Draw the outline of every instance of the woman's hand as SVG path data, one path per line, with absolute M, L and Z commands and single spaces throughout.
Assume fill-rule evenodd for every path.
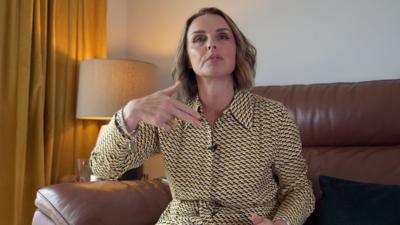
M 171 96 L 179 91 L 181 84 L 178 80 L 174 85 L 162 90 L 156 92 L 152 94 L 138 99 L 134 99 L 128 102 L 128 103 L 123 110 L 124 118 L 128 131 L 135 130 L 140 120 L 145 122 L 168 130 L 174 128 L 176 125 L 175 117 L 192 124 L 196 127 L 200 127 L 200 114 L 188 106 L 172 97 Z
M 261 216 L 260 216 L 255 213 L 251 214 L 251 219 L 254 225 L 274 225 L 274 223 L 270 220 Z
M 287 225 L 284 221 L 280 220 L 278 220 L 274 222 L 268 219 L 258 215 L 256 213 L 252 213 L 254 214 L 251 214 L 251 219 L 254 225 Z

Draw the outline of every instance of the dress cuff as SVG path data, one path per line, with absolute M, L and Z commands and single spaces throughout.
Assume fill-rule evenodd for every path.
M 137 132 L 137 129 L 135 129 L 129 132 L 127 128 L 126 123 L 124 119 L 123 110 L 123 108 L 116 112 L 115 117 L 115 125 L 121 134 L 126 138 L 130 140 L 132 140 L 135 136 Z

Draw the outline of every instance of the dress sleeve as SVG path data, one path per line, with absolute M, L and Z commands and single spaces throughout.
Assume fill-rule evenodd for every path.
M 310 180 L 307 177 L 307 165 L 301 153 L 302 147 L 299 131 L 293 120 L 289 117 L 287 109 L 282 104 L 282 113 L 279 138 L 279 146 L 276 150 L 275 154 L 274 167 L 273 169 L 279 180 L 279 207 L 273 220 L 281 219 L 288 222 L 291 225 L 300 225 L 304 223 L 307 218 L 312 212 L 314 210 L 315 200 Z
M 139 167 L 145 160 L 149 159 L 152 155 L 160 152 L 159 146 L 158 129 L 153 126 L 140 121 L 134 135 L 129 134 L 126 130 L 121 115 L 122 113 L 120 109 L 113 117 L 107 126 L 105 130 L 98 139 L 94 149 L 91 153 L 90 160 L 90 165 L 95 176 L 104 179 L 110 179 L 115 180 L 128 170 Z

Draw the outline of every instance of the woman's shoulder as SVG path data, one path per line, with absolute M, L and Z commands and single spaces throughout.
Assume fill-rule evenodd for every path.
M 252 100 L 254 104 L 253 113 L 254 118 L 256 118 L 259 123 L 269 127 L 269 128 L 274 127 L 279 127 L 282 122 L 288 113 L 287 109 L 282 102 L 262 96 L 249 91 L 248 94 L 251 95 Z
M 282 102 L 259 95 L 254 93 L 250 91 L 246 91 L 252 96 L 252 98 L 256 106 L 258 106 L 263 109 L 277 110 L 281 111 L 282 110 L 286 110 L 286 108 Z

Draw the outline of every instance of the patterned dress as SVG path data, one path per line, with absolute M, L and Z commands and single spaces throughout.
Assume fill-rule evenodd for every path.
M 201 127 L 197 128 L 179 119 L 175 129 L 168 131 L 140 122 L 135 136 L 129 135 L 122 120 L 121 112 L 116 113 L 97 143 L 91 155 L 91 165 L 95 175 L 103 178 L 116 179 L 126 171 L 139 166 L 154 154 L 162 153 L 165 161 L 167 178 L 169 182 L 173 199 L 160 217 L 157 225 L 175 224 L 251 224 L 250 213 L 255 213 L 271 219 L 282 219 L 293 225 L 301 225 L 314 209 L 315 201 L 310 182 L 306 176 L 307 168 L 305 161 L 301 154 L 301 143 L 298 129 L 288 114 L 287 110 L 281 103 L 261 97 L 244 90 L 236 92 L 230 105 L 211 128 L 204 115 L 198 96 L 187 104 L 201 114 Z

